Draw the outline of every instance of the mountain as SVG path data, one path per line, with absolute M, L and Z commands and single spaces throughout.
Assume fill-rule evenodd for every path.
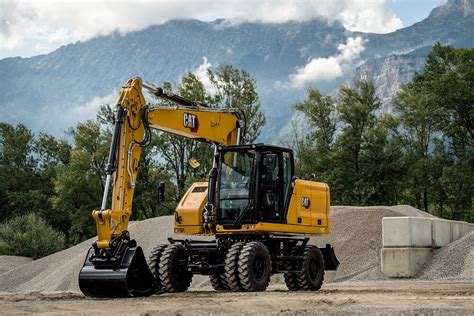
M 384 57 L 370 59 L 361 65 L 356 67 L 347 83 L 353 87 L 357 81 L 362 80 L 372 81 L 376 87 L 376 91 L 382 102 L 381 112 L 391 112 L 391 98 L 397 91 L 402 83 L 410 81 L 414 73 L 423 71 L 426 56 L 429 52 L 424 49 L 420 49 L 413 53 L 402 55 L 392 55 Z
M 36 131 L 40 130 L 57 134 L 76 122 L 93 116 L 99 105 L 113 102 L 122 83 L 132 76 L 139 76 L 149 82 L 160 84 L 165 81 L 177 82 L 184 73 L 197 69 L 203 62 L 204 56 L 214 68 L 217 64 L 230 64 L 247 70 L 256 78 L 263 108 L 267 116 L 267 125 L 261 137 L 261 141 L 272 141 L 292 116 L 291 104 L 306 97 L 304 89 L 297 89 L 290 86 L 290 75 L 314 58 L 327 58 L 339 53 L 338 46 L 350 37 L 363 37 L 364 47 L 359 59 L 344 67 L 344 76 L 331 81 L 317 83 L 313 85 L 325 93 L 333 92 L 340 84 L 362 76 L 373 79 L 387 101 L 401 82 L 408 80 L 412 71 L 421 69 L 424 57 L 412 53 L 419 51 L 427 51 L 436 42 L 448 43 L 458 47 L 474 47 L 472 32 L 474 25 L 474 6 L 472 0 L 451 0 L 445 5 L 435 8 L 426 19 L 411 26 L 386 34 L 350 32 L 337 22 L 332 23 L 319 19 L 304 22 L 270 23 L 244 23 L 235 25 L 221 19 L 211 22 L 192 20 L 176 20 L 123 35 L 118 33 L 64 46 L 49 54 L 26 58 L 7 58 L 0 60 L 0 74 L 2 81 L 0 88 L 0 120 L 12 123 L 23 122 Z

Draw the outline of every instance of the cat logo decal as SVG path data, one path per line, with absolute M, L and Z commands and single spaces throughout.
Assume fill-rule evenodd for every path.
M 304 208 L 308 209 L 310 206 L 310 198 L 308 197 L 302 197 L 301 200 L 301 204 Z
M 185 113 L 183 115 L 183 126 L 190 129 L 190 131 L 194 133 L 198 131 L 199 127 L 199 122 L 198 118 L 195 114 Z

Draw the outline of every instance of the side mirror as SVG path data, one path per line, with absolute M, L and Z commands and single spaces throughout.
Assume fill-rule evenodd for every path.
M 159 201 L 164 201 L 165 199 L 165 184 L 164 182 L 160 182 L 158 188 L 158 197 Z

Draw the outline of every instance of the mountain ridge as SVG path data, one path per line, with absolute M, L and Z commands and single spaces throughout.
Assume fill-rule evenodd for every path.
M 263 108 L 269 120 L 261 141 L 271 141 L 292 115 L 291 104 L 305 97 L 305 89 L 292 89 L 289 85 L 289 76 L 315 58 L 328 58 L 338 53 L 338 45 L 346 42 L 349 37 L 362 36 L 365 49 L 357 60 L 345 71 L 344 76 L 330 82 L 319 82 L 313 85 L 325 93 L 329 93 L 350 78 L 353 70 L 374 58 L 384 58 L 399 52 L 411 52 L 423 47 L 428 47 L 437 42 L 448 43 L 458 47 L 472 47 L 474 43 L 469 31 L 474 27 L 472 16 L 472 1 L 452 0 L 446 4 L 433 10 L 427 18 L 411 26 L 386 34 L 361 33 L 348 31 L 338 22 L 328 24 L 323 18 L 300 22 L 272 23 L 245 22 L 237 25 L 226 25 L 226 20 L 219 19 L 211 22 L 192 20 L 174 20 L 139 31 L 122 34 L 116 33 L 66 45 L 48 54 L 25 58 L 13 57 L 0 60 L 0 75 L 5 79 L 0 89 L 0 120 L 13 123 L 24 122 L 36 131 L 40 130 L 57 134 L 69 126 L 92 115 L 99 102 L 112 103 L 121 85 L 130 77 L 137 76 L 160 85 L 164 81 L 176 82 L 186 71 L 194 71 L 202 63 L 205 56 L 213 66 L 220 64 L 230 64 L 248 71 L 256 78 Z

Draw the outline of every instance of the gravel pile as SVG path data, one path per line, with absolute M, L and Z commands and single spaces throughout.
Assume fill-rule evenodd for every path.
M 369 280 L 378 279 L 369 272 L 380 266 L 380 253 L 382 246 L 382 221 L 383 217 L 405 216 L 422 217 L 433 217 L 433 216 L 410 206 L 402 205 L 391 207 L 380 206 L 368 207 L 335 206 L 331 208 L 331 216 L 332 234 L 319 236 L 311 238 L 312 243 L 323 247 L 327 242 L 335 248 L 335 252 L 341 264 L 337 272 L 327 272 L 326 277 L 326 281 L 343 281 L 351 279 L 357 276 L 363 281 L 365 277 Z
M 27 263 L 31 262 L 32 260 L 31 258 L 19 256 L 0 256 L 0 274 L 4 273 L 20 266 Z
M 330 243 L 335 247 L 336 254 L 342 264 L 338 271 L 327 273 L 326 281 L 361 280 L 373 280 L 381 278 L 379 270 L 380 258 L 380 250 L 382 246 L 382 218 L 392 216 L 425 216 L 430 217 L 431 215 L 411 207 L 402 205 L 393 207 L 361 207 L 339 206 L 331 208 L 331 221 L 333 233 L 327 236 L 311 237 L 311 243 L 320 246 Z M 91 239 L 73 247 L 40 259 L 25 264 L 17 268 L 2 274 L 0 280 L 0 291 L 79 291 L 77 278 L 87 251 L 94 239 Z M 165 216 L 137 222 L 130 223 L 129 229 L 132 236 L 144 250 L 147 257 L 154 246 L 167 242 L 167 238 L 173 235 L 173 216 Z M 194 276 L 192 287 L 197 288 L 210 285 L 206 276 Z M 275 275 L 272 279 L 272 284 L 280 284 L 284 282 L 281 277 Z M 173 236 L 177 238 L 183 238 L 183 236 Z
M 87 252 L 95 238 L 93 238 L 67 249 L 43 258 L 31 262 L 3 274 L 0 279 L 0 291 L 79 291 L 78 280 L 78 275 L 84 261 Z M 147 257 L 154 246 L 161 243 L 167 243 L 167 237 L 172 236 L 173 222 L 173 216 L 167 216 L 136 222 L 130 223 L 129 228 L 131 235 L 144 250 Z
M 474 281 L 474 232 L 471 233 L 455 241 L 440 249 L 436 250 L 429 262 L 419 274 L 419 279 L 436 280 L 467 280 Z

